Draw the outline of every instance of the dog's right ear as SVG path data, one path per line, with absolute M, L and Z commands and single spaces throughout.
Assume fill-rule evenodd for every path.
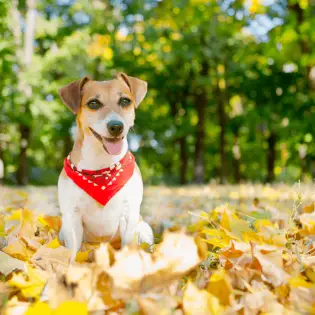
M 85 76 L 85 77 L 79 80 L 75 81 L 72 82 L 63 87 L 58 90 L 60 96 L 65 105 L 75 114 L 77 114 L 78 110 L 79 110 L 81 101 L 82 93 L 82 89 L 84 85 L 87 81 L 92 80 L 87 76 Z

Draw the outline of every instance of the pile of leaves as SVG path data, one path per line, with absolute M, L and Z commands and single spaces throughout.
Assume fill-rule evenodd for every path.
M 60 217 L 36 215 L 29 209 L 3 209 L 0 215 L 0 235 L 1 239 L 0 266 L 1 277 L 0 288 L 0 300 L 1 314 L 9 315 L 26 314 L 68 314 L 72 312 L 78 314 L 192 314 L 308 314 L 315 313 L 315 213 L 313 204 L 288 214 L 262 209 L 256 201 L 256 208 L 241 212 L 228 205 L 221 206 L 207 213 L 193 214 L 193 223 L 185 228 L 173 226 L 163 234 L 159 242 L 150 249 L 132 244 L 126 248 L 115 250 L 109 243 L 101 244 L 90 244 L 84 243 L 73 264 L 69 264 L 70 252 L 58 239 L 58 234 L 61 224 Z

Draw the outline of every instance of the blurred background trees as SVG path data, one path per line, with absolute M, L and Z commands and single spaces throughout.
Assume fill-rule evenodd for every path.
M 149 89 L 147 97 L 138 110 L 135 129 L 130 132 L 130 145 L 136 156 L 147 184 L 172 184 L 205 183 L 215 178 L 219 183 L 246 181 L 294 181 L 300 179 L 311 181 L 315 174 L 315 129 L 313 125 L 315 118 L 315 55 L 313 49 L 315 41 L 315 4 L 307 0 L 132 0 L 14 0 L 10 1 L 0 0 L 0 69 L 1 73 L 0 90 L 1 113 L 0 118 L 0 159 L 4 166 L 5 183 L 20 184 L 55 184 L 65 156 L 72 148 L 72 130 L 75 119 L 58 97 L 57 88 L 71 81 L 88 74 L 97 81 L 112 78 L 118 70 L 148 81 Z

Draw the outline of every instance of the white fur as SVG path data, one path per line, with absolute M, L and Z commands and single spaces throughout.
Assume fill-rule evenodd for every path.
M 123 188 L 103 207 L 96 201 L 76 185 L 70 178 L 61 176 L 58 182 L 58 189 L 60 209 L 62 216 L 62 228 L 61 235 L 65 242 L 66 247 L 72 250 L 72 260 L 74 260 L 76 254 L 79 249 L 84 238 L 84 229 L 91 232 L 96 236 L 103 237 L 105 236 L 114 237 L 119 228 L 122 244 L 125 245 L 131 242 L 136 235 L 139 243 L 146 242 L 153 245 L 153 235 L 152 230 L 149 225 L 144 222 L 139 222 L 140 214 L 140 208 L 143 196 L 143 185 L 141 175 L 135 171 L 133 175 Z M 85 136 L 81 152 L 82 158 L 76 167 L 83 169 L 95 170 L 108 167 L 121 160 L 128 150 L 127 140 L 125 138 L 123 149 L 120 155 L 114 156 L 108 155 L 93 136 Z

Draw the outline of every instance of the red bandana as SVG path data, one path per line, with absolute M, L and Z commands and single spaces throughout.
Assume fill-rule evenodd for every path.
M 85 170 L 81 170 L 73 165 L 70 160 L 70 154 L 64 161 L 64 168 L 67 174 L 73 181 L 77 185 L 93 198 L 101 204 L 105 206 L 110 199 L 126 184 L 133 174 L 135 166 L 135 159 L 131 152 L 127 152 L 127 154 L 117 163 L 111 167 L 95 171 Z

